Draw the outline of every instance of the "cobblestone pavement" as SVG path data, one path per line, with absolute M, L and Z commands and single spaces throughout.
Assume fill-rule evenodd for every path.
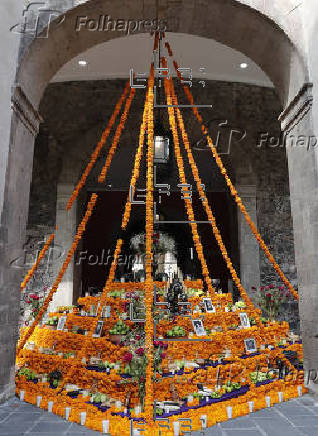
M 294 399 L 288 402 L 276 405 L 272 408 L 262 410 L 245 417 L 233 419 L 213 427 L 203 432 L 193 432 L 191 436 L 287 436 L 318 436 L 318 404 L 313 397 L 307 395 L 298 399 Z M 73 436 L 87 436 L 100 435 L 100 433 L 92 431 L 73 423 L 68 422 L 55 415 L 46 412 L 36 407 L 13 398 L 6 403 L 0 405 L 0 436 L 60 436 L 64 435 Z

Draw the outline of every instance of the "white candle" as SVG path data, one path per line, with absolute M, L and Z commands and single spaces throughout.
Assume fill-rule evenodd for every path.
M 271 398 L 268 396 L 265 397 L 266 405 L 267 407 L 271 407 Z
M 103 420 L 102 423 L 103 429 L 103 433 L 107 433 L 105 434 L 109 433 L 109 420 Z
M 115 406 L 115 407 L 119 409 L 123 406 L 122 405 L 121 401 L 116 401 Z
M 174 422 L 173 425 L 174 432 L 174 436 L 179 436 L 180 427 L 180 423 L 178 422 Z
M 279 398 L 279 402 L 283 402 L 283 392 L 279 392 L 278 394 Z
M 200 419 L 202 427 L 202 429 L 203 429 L 207 428 L 207 415 L 201 415 Z
M 189 403 L 193 402 L 194 399 L 193 396 L 189 395 L 191 396 L 188 396 L 188 401 Z
M 82 426 L 84 426 L 86 421 L 86 412 L 80 412 L 80 422 Z
M 20 400 L 23 401 L 24 401 L 25 392 L 26 391 L 22 390 L 20 392 Z
M 250 413 L 252 413 L 254 408 L 254 402 L 253 401 L 249 401 L 248 403 L 249 405 L 249 409 Z
M 53 405 L 53 401 L 49 401 L 48 404 L 48 412 L 52 413 Z
M 71 407 L 66 407 L 65 410 L 65 419 L 68 420 L 69 420 L 69 418 L 71 411 Z
M 140 406 L 136 406 L 135 409 L 135 415 L 138 416 L 139 416 L 139 415 L 141 412 L 141 407 Z
M 41 402 L 42 398 L 42 396 L 37 396 L 37 407 L 40 407 Z
M 298 386 L 297 389 L 299 398 L 301 395 L 302 397 L 302 386 Z
M 227 415 L 228 419 L 231 419 L 232 417 L 232 408 L 233 407 L 229 406 L 225 409 L 227 409 Z

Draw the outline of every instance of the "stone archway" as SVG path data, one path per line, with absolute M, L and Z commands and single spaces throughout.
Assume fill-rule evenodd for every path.
M 14 373 L 13 368 L 19 295 L 18 285 L 21 272 L 10 268 L 10 259 L 21 256 L 24 240 L 32 165 L 34 138 L 41 120 L 38 109 L 43 92 L 52 77 L 68 60 L 89 48 L 106 40 L 123 36 L 120 32 L 94 32 L 83 29 L 77 33 L 76 29 L 77 16 L 98 16 L 106 13 L 114 17 L 146 19 L 156 14 L 155 1 L 145 5 L 142 0 L 133 2 L 126 1 L 119 3 L 108 1 L 105 12 L 105 0 L 90 0 L 65 12 L 65 21 L 59 25 L 51 25 L 49 38 L 33 40 L 25 49 L 19 65 L 14 89 L 10 152 L 8 158 L 1 225 L 0 270 L 2 300 L 6 292 L 10 292 L 10 303 L 7 307 L 11 324 L 0 341 L 5 350 L 2 358 L 4 369 L 0 375 L 0 399 L 13 394 L 14 390 Z M 196 35 L 214 39 L 245 54 L 258 64 L 273 82 L 286 109 L 281 117 L 283 125 L 289 133 L 296 129 L 297 134 L 311 135 L 312 129 L 310 110 L 311 101 L 307 70 L 302 53 L 287 35 L 273 20 L 236 0 L 192 1 L 180 0 L 165 3 L 159 10 L 159 16 L 179 17 L 179 20 L 171 21 L 171 31 Z M 310 369 L 318 358 L 318 346 L 315 342 L 315 305 L 311 305 L 310 298 L 317 285 L 314 257 L 318 244 L 318 233 L 315 229 L 314 222 L 308 211 L 314 212 L 317 200 L 313 201 L 318 182 L 315 149 L 311 150 L 304 156 L 302 150 L 289 148 L 288 152 L 297 264 L 300 277 L 302 327 L 305 338 L 306 367 Z

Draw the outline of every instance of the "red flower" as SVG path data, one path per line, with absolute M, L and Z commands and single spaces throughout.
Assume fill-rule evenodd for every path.
M 280 290 L 284 290 L 284 286 L 280 286 L 279 288 Z
M 269 287 L 270 289 L 274 289 L 274 285 L 272 284 L 270 284 Z
M 132 353 L 128 352 L 123 356 L 123 361 L 129 363 L 131 362 L 133 357 Z
M 36 294 L 30 294 L 30 296 L 28 296 L 34 300 L 39 300 L 39 296 Z
M 145 377 L 143 376 L 140 377 L 140 382 L 143 383 L 145 382 Z
M 162 360 L 163 359 L 166 357 L 166 353 L 162 353 L 161 356 Z
M 32 302 L 30 300 L 26 300 L 26 303 L 29 304 Z
M 163 344 L 163 349 L 167 350 L 168 348 L 168 344 L 166 343 Z
M 263 286 L 261 286 L 260 290 L 263 291 L 265 290 L 265 287 Z
M 144 348 L 140 347 L 141 348 L 139 348 L 134 352 L 139 356 L 143 356 L 144 354 Z
M 160 343 L 159 341 L 154 341 L 154 346 L 157 347 L 161 344 Z
M 266 293 L 266 297 L 269 298 L 271 298 L 271 294 L 270 293 Z
M 135 339 L 136 337 L 136 340 L 140 340 L 141 338 L 141 336 L 140 335 L 136 335 Z

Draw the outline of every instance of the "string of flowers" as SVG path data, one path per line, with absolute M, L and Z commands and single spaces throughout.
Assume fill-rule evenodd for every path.
M 112 115 L 104 132 L 102 133 L 101 138 L 92 154 L 89 162 L 86 167 L 86 168 L 72 194 L 68 201 L 66 211 L 70 210 L 80 191 L 85 184 L 86 180 L 92 169 L 102 149 L 106 142 L 112 128 L 120 111 L 129 89 L 130 82 L 128 81 L 122 94 L 116 105 Z
M 139 144 L 136 155 L 130 185 L 134 196 L 135 190 L 136 182 L 139 176 L 141 158 L 142 158 L 144 144 L 146 128 L 147 128 L 148 101 L 148 93 L 147 91 L 145 102 L 143 116 L 143 120 L 140 129 L 139 140 Z M 122 223 L 122 229 L 125 230 L 129 221 L 131 210 L 132 204 L 131 206 L 130 195 L 128 195 L 128 199 L 125 206 Z
M 98 198 L 97 194 L 93 192 L 87 206 L 86 212 L 80 224 L 79 225 L 71 247 L 69 250 L 66 258 L 51 289 L 42 306 L 30 327 L 19 343 L 16 354 L 18 355 L 34 331 L 35 327 L 38 325 L 41 320 L 44 313 L 46 312 L 49 305 L 53 298 L 53 296 L 57 290 L 59 285 L 72 258 L 85 230 L 88 221 L 92 213 L 94 207 Z
M 207 197 L 203 188 L 202 181 L 200 178 L 197 166 L 194 160 L 189 141 L 188 135 L 185 128 L 182 115 L 178 106 L 178 100 L 174 88 L 173 81 L 171 81 L 171 91 L 173 104 L 176 105 L 175 109 L 179 126 L 183 141 L 184 146 L 186 150 L 188 159 L 197 188 L 200 195 L 200 198 L 209 220 L 216 240 L 218 244 L 223 257 L 234 281 L 244 301 L 251 307 L 253 307 L 252 301 L 247 294 L 238 276 L 225 246 L 220 232 L 217 226 L 215 218 L 209 205 Z
M 204 259 L 203 249 L 198 232 L 197 225 L 194 221 L 194 213 L 191 201 L 185 197 L 185 202 L 187 214 L 190 224 L 193 236 L 193 240 L 195 245 L 199 260 L 200 260 L 202 268 L 202 272 L 210 294 L 212 299 L 215 300 L 215 291 L 212 285 L 212 282 L 209 276 L 209 273 L 205 258 Z M 180 149 L 176 122 L 173 107 L 171 107 L 172 103 L 171 86 L 170 80 L 166 79 L 164 81 L 164 85 L 168 107 L 168 111 L 170 126 L 173 133 L 174 142 L 176 158 L 179 172 L 179 176 L 181 184 L 187 184 L 187 182 L 184 171 L 183 161 Z M 188 188 L 184 189 L 184 195 L 186 195 Z M 166 66 L 166 62 L 164 60 L 163 64 L 164 68 Z
M 244 205 L 228 175 L 227 176 L 227 171 L 215 147 L 211 138 L 208 134 L 208 128 L 203 124 L 203 119 L 194 103 L 193 97 L 189 87 L 181 83 L 189 102 L 192 106 L 192 109 L 194 114 L 201 125 L 201 130 L 207 139 L 209 147 L 218 166 L 225 179 L 227 185 L 239 208 L 257 240 L 259 245 L 285 285 L 289 288 L 295 299 L 298 300 L 300 296 L 286 277 L 270 252 L 266 244 L 259 233 L 254 222 L 249 215 Z M 182 77 L 178 69 L 179 68 L 177 63 L 174 59 L 173 64 L 179 79 L 182 81 Z M 168 51 L 170 57 L 174 56 L 173 55 L 171 48 L 167 41 L 165 45 Z
M 21 292 L 23 292 L 23 291 L 32 277 L 34 273 L 38 267 L 40 263 L 47 251 L 55 237 L 55 232 L 53 232 L 50 236 L 40 252 L 35 262 L 30 270 L 29 270 L 21 284 Z M 57 226 L 56 229 L 57 231 Z
M 117 264 L 119 256 L 120 255 L 123 242 L 121 239 L 118 239 L 116 243 L 116 247 L 115 248 L 113 261 L 112 261 L 108 276 L 100 298 L 100 304 L 97 311 L 97 316 L 95 321 L 92 325 L 89 331 L 89 335 L 91 336 L 94 332 L 96 328 L 99 317 L 100 319 L 102 309 L 105 304 L 106 298 L 107 300 L 107 295 L 111 287 L 112 282 L 114 281 Z M 84 357 L 85 355 L 86 349 L 84 347 L 83 352 Z
M 153 112 L 154 100 L 154 65 L 152 64 L 150 69 L 149 86 L 149 91 L 147 105 L 147 124 L 148 128 L 147 137 L 148 141 L 147 154 L 147 173 L 146 196 L 146 224 L 145 229 L 146 233 L 145 250 L 146 257 L 145 260 L 145 272 L 146 276 L 145 289 L 145 346 L 147 362 L 146 366 L 145 383 L 145 419 L 152 426 L 154 395 L 153 378 L 153 368 L 154 364 L 153 360 L 153 323 L 152 314 L 153 292 L 152 263 L 153 258 L 152 247 L 153 221 L 153 155 L 154 133 L 154 116 Z
M 108 153 L 105 164 L 102 169 L 98 179 L 99 183 L 103 183 L 106 179 L 107 171 L 111 163 L 113 156 L 114 155 L 121 136 L 121 134 L 124 128 L 131 105 L 131 104 L 136 92 L 136 88 L 131 88 L 130 93 L 128 97 L 125 105 L 124 110 L 119 123 L 116 129 L 113 140 L 112 145 Z

